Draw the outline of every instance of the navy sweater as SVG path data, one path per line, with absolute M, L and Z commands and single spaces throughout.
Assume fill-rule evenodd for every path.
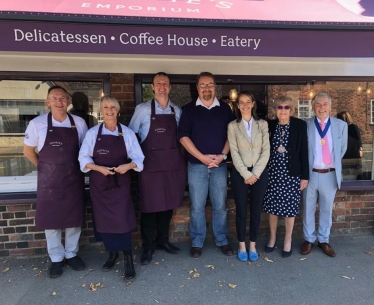
M 227 139 L 227 125 L 235 118 L 229 106 L 225 102 L 220 102 L 220 106 L 213 107 L 210 110 L 202 106 L 196 106 L 196 102 L 190 102 L 183 107 L 183 109 L 179 124 L 178 133 L 178 138 L 189 137 L 199 151 L 203 154 L 221 154 Z M 190 154 L 188 152 L 188 160 L 193 163 L 197 163 L 201 164 L 201 162 Z

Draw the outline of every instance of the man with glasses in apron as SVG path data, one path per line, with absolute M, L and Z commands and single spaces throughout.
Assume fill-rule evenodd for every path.
M 169 93 L 171 89 L 170 80 L 166 73 L 160 72 L 154 76 L 152 86 L 154 93 L 154 99 L 145 103 L 138 105 L 129 126 L 139 136 L 142 149 L 145 156 L 144 163 L 144 169 L 139 175 L 140 208 L 141 212 L 141 233 L 143 244 L 143 253 L 141 257 L 141 265 L 148 265 L 152 260 L 152 256 L 156 248 L 171 254 L 180 254 L 180 249 L 169 242 L 169 227 L 172 216 L 173 210 L 181 206 L 186 183 L 186 166 L 177 137 L 177 127 L 181 113 L 181 109 L 169 100 Z M 154 237 L 156 231 L 156 239 Z
M 77 271 L 85 269 L 85 265 L 81 258 L 77 256 L 81 228 L 84 224 L 84 177 L 79 168 L 78 156 L 79 148 L 87 131 L 87 125 L 83 119 L 67 113 L 67 109 L 70 104 L 70 98 L 66 90 L 59 86 L 54 86 L 49 89 L 46 102 L 51 112 L 37 117 L 30 122 L 25 132 L 24 145 L 24 153 L 27 159 L 37 167 L 38 176 L 37 181 L 37 192 L 36 227 L 45 231 L 48 252 L 52 263 L 49 270 L 50 279 L 62 276 L 64 263 L 68 264 L 72 269 Z M 63 246 L 61 240 L 63 227 L 65 231 L 65 246 Z M 37 148 L 38 154 L 34 149 Z

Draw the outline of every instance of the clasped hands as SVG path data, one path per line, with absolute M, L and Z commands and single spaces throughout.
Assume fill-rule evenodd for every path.
M 116 167 L 112 167 L 100 166 L 100 171 L 103 175 L 107 176 L 109 175 L 113 175 L 117 173 L 122 174 L 126 173 L 130 168 L 129 168 L 128 164 L 123 164 Z
M 253 174 L 252 175 L 252 176 L 246 180 L 244 180 L 244 183 L 247 184 L 252 185 L 260 179 L 260 178 Z
M 215 155 L 209 154 L 207 155 L 203 155 L 203 157 L 201 161 L 206 165 L 207 165 L 208 168 L 219 167 L 219 165 L 223 160 L 223 156 L 221 155 Z

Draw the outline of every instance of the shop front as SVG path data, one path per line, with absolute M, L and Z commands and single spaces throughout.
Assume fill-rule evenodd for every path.
M 286 0 L 281 8 L 275 7 L 275 1 L 202 1 L 198 0 L 142 1 L 99 1 L 85 2 L 69 0 L 44 2 L 39 0 L 26 5 L 20 0 L 0 4 L 0 256 L 45 254 L 44 233 L 36 230 L 34 223 L 36 199 L 36 169 L 22 154 L 24 132 L 29 121 L 38 115 L 48 111 L 45 104 L 48 88 L 56 84 L 64 87 L 69 93 L 82 92 L 88 97 L 89 104 L 85 111 L 101 122 L 98 103 L 103 94 L 113 94 L 121 104 L 120 121 L 127 124 L 132 116 L 135 106 L 153 97 L 150 88 L 153 73 L 164 71 L 170 75 L 172 85 L 171 100 L 182 106 L 196 98 L 195 76 L 202 71 L 209 71 L 217 76 L 217 98 L 228 97 L 231 89 L 252 91 L 265 114 L 277 96 L 287 95 L 292 98 L 296 109 L 295 116 L 304 119 L 314 116 L 309 102 L 317 92 L 328 92 L 333 98 L 332 116 L 344 111 L 349 112 L 360 131 L 362 144 L 362 157 L 343 160 L 343 187 L 336 195 L 332 233 L 338 235 L 370 233 L 374 226 L 373 141 L 374 107 L 374 4 L 358 3 L 354 1 L 302 1 Z M 188 240 L 189 200 L 186 195 L 184 206 L 175 211 L 172 223 L 171 238 L 178 242 Z M 82 245 L 93 242 L 90 202 L 87 196 L 87 222 L 81 238 Z M 235 235 L 235 205 L 230 197 L 228 201 L 230 234 Z M 300 216 L 295 225 L 295 238 L 303 236 Z M 261 232 L 264 237 L 268 233 L 267 218 L 264 214 Z M 136 177 L 133 178 L 133 199 L 137 199 Z M 132 233 L 135 241 L 140 241 L 140 234 L 138 228 Z

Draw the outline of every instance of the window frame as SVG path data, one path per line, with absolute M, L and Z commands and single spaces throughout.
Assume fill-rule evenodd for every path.
M 94 81 L 101 82 L 104 94 L 110 94 L 110 74 L 106 73 L 56 73 L 34 72 L 0 72 L 0 79 L 3 80 L 28 81 L 43 80 L 47 82 L 49 81 L 84 82 Z M 36 191 L 24 191 L 22 192 L 18 192 L 0 193 L 0 202 L 5 204 L 10 203 L 14 201 L 36 199 Z

